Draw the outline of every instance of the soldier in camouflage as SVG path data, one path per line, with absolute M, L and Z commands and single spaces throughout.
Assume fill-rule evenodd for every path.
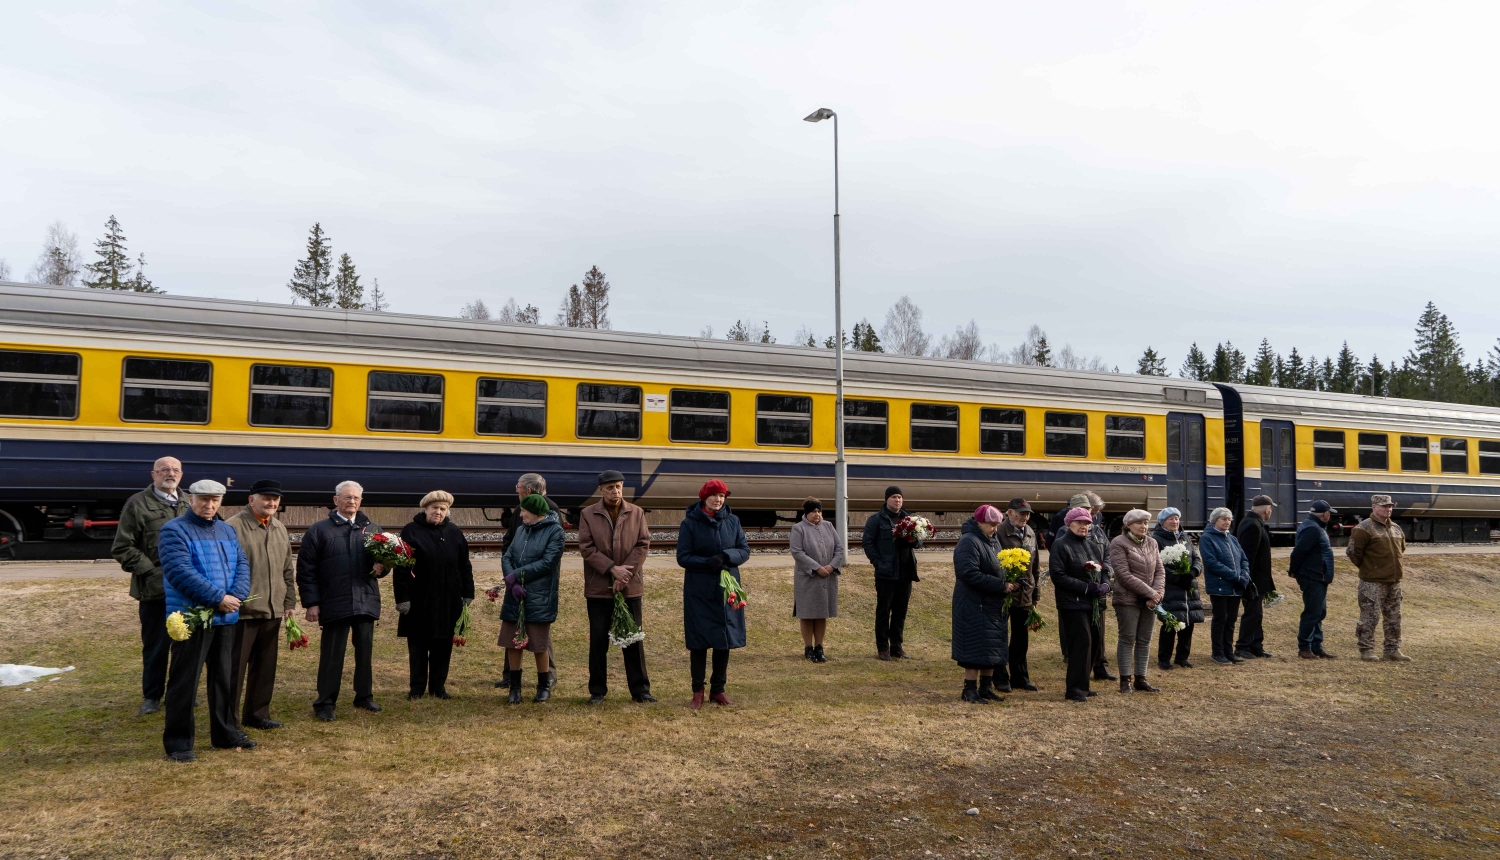
M 1400 583 L 1403 575 L 1404 535 L 1401 528 L 1390 519 L 1395 505 L 1390 495 L 1372 495 L 1372 515 L 1352 530 L 1346 554 L 1359 571 L 1358 601 L 1361 614 L 1355 631 L 1361 658 L 1367 661 L 1378 661 L 1383 658 L 1375 653 L 1374 633 L 1377 623 L 1383 620 L 1384 634 L 1383 660 L 1409 662 L 1411 658 L 1401 653 L 1401 594 Z

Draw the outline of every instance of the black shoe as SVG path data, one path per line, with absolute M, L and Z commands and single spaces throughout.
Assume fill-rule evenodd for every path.
M 1001 681 L 999 682 L 995 682 L 994 687 L 997 692 L 1006 693 L 1014 692 L 1012 686 L 1008 681 Z
M 988 701 L 982 698 L 978 690 L 974 688 L 966 687 L 961 694 L 961 699 L 966 702 L 976 704 L 988 704 Z
M 1108 667 L 1096 667 L 1094 671 L 1094 679 L 1099 680 L 1104 680 L 1115 681 L 1119 680 L 1117 676 L 1109 672 Z
M 605 695 L 601 694 L 595 694 L 590 697 L 588 704 L 593 705 L 599 705 L 605 703 Z
M 814 646 L 812 660 L 816 663 L 826 663 L 827 659 L 822 645 Z
M 1038 686 L 1028 681 L 1021 683 L 1020 685 L 1020 689 L 1031 692 L 1036 692 L 1040 690 Z
M 1168 671 L 1173 668 L 1171 663 L 1163 660 L 1159 660 L 1158 665 L 1159 669 L 1163 671 Z
M 1181 659 L 1174 661 L 1174 665 L 1178 667 L 1189 669 L 1193 668 L 1192 664 L 1185 659 Z
M 1257 658 L 1262 658 L 1269 659 L 1275 656 L 1271 653 L 1262 649 L 1258 651 L 1252 652 L 1253 656 Z
M 522 703 L 522 694 L 518 686 L 513 685 L 509 688 L 509 692 L 507 702 L 512 705 L 517 705 Z
M 1247 662 L 1247 659 L 1241 656 L 1237 653 L 1228 656 L 1228 661 L 1234 664 L 1239 664 Z
M 814 651 L 813 646 L 804 646 L 804 659 L 811 662 L 815 662 Z
M 644 692 L 632 696 L 633 700 L 638 703 L 654 703 L 659 700 L 649 692 Z
M 907 660 L 912 659 L 910 655 L 905 652 L 899 645 L 893 645 L 890 650 L 890 652 L 892 659 Z
M 408 700 L 415 700 L 423 698 L 425 692 L 408 692 Z
M 355 702 L 353 707 L 357 708 L 364 709 L 373 713 L 378 713 L 383 709 L 372 700 L 364 702 Z
M 1246 661 L 1256 659 L 1259 655 L 1245 649 L 1236 649 L 1232 656 L 1240 658 L 1241 661 Z
M 445 690 L 440 690 L 430 694 L 434 697 L 441 700 L 449 700 L 453 697 Z
M 247 727 L 259 730 L 269 730 L 278 729 L 283 727 L 283 723 L 270 719 L 250 719 L 243 721 L 243 725 Z
M 315 709 L 315 716 L 320 720 L 324 722 L 333 722 L 336 718 L 334 709 L 319 710 Z
M 141 704 L 138 713 L 140 715 L 146 715 L 156 713 L 162 708 L 158 699 L 145 698 Z
M 166 754 L 166 758 L 174 762 L 185 763 L 193 762 L 197 761 L 197 755 L 191 750 L 181 750 Z
M 1235 662 L 1225 656 L 1216 654 L 1212 658 L 1216 663 L 1223 664 L 1230 664 Z
M 246 734 L 242 732 L 226 746 L 217 748 L 226 749 L 233 749 L 237 748 L 245 750 L 255 749 L 259 744 Z
M 1069 690 L 1065 696 L 1065 700 L 1075 702 L 1088 702 L 1088 694 L 1081 691 Z
M 508 675 L 504 676 L 494 684 L 495 688 L 500 689 L 508 689 L 510 686 L 510 680 Z
M 1089 690 L 1085 692 L 1088 697 L 1095 697 L 1098 695 L 1098 691 Z

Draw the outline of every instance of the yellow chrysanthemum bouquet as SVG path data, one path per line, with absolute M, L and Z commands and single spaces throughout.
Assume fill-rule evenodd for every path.
M 997 557 L 1007 583 L 1018 583 L 1030 572 L 1031 554 L 1028 550 L 1021 548 L 1011 548 L 1000 551 Z M 1008 593 L 1003 601 L 1001 611 L 1003 615 L 1009 612 L 1013 600 L 1012 593 Z
M 169 637 L 175 641 L 186 641 L 195 632 L 213 627 L 215 609 L 211 607 L 196 606 L 169 614 L 166 620 L 166 626 Z M 256 599 L 259 595 L 252 595 L 241 601 L 241 605 Z

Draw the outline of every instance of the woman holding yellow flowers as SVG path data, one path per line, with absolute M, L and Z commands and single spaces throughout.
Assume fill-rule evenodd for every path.
M 961 529 L 961 537 L 954 551 L 955 586 L 952 602 L 952 658 L 966 671 L 962 699 L 967 702 L 979 704 L 1004 700 L 992 689 L 994 668 L 1007 665 L 1007 617 L 1014 593 L 1019 590 L 1018 582 L 1008 582 L 1000 561 L 1002 549 L 996 536 L 1003 518 L 999 509 L 987 504 L 979 507 Z

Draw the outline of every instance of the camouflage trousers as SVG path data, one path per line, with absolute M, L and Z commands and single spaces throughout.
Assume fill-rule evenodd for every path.
M 1372 652 L 1375 648 L 1374 634 L 1377 623 L 1384 619 L 1384 652 L 1389 653 L 1398 651 L 1401 643 L 1401 615 L 1402 595 L 1399 583 L 1368 582 L 1360 581 L 1358 587 L 1358 602 L 1360 613 L 1356 629 L 1357 644 L 1361 652 Z

